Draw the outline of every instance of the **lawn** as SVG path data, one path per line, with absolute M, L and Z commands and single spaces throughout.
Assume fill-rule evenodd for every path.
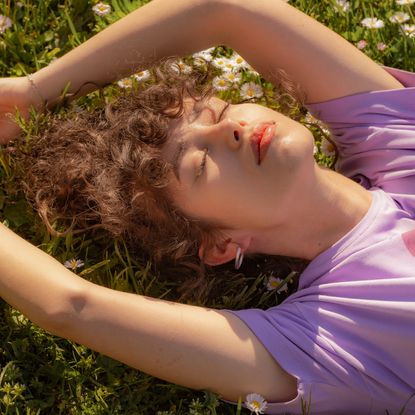
M 45 414 L 148 414 L 167 415 L 250 414 L 247 410 L 222 402 L 212 393 L 195 392 L 151 377 L 81 346 L 51 335 L 34 325 L 21 314 L 2 301 L 0 312 L 0 414 Z M 19 180 L 21 172 L 15 162 L 16 147 L 0 147 L 0 220 L 19 234 L 57 259 L 83 277 L 111 288 L 172 300 L 180 298 L 180 269 L 157 267 L 140 254 L 132 254 L 123 241 L 108 240 L 104 234 L 51 237 L 25 198 Z M 0 4 L 0 76 L 23 76 L 47 65 L 132 10 L 144 4 L 147 0 L 108 0 L 109 8 L 88 0 L 44 1 L 24 0 L 20 1 L 4 0 Z M 291 4 L 333 29 L 379 63 L 415 72 L 415 4 L 402 0 L 349 0 L 290 0 Z M 288 260 L 275 269 L 273 258 L 261 258 L 247 260 L 239 273 L 227 265 L 211 273 L 209 286 L 203 294 L 187 298 L 189 303 L 219 308 L 239 309 L 253 307 L 265 308 L 278 304 L 295 289 L 299 265 Z M 266 97 L 273 94 L 272 86 L 262 79 L 243 59 L 227 48 L 219 46 L 200 55 L 185 57 L 177 64 L 184 72 L 207 61 L 215 68 L 214 84 L 220 97 L 233 101 L 256 95 L 260 103 L 267 103 Z M 326 130 L 301 108 L 295 107 L 290 110 L 292 116 L 302 121 L 312 129 L 316 140 L 316 161 L 330 166 L 334 158 Z M 109 99 L 138 84 L 150 81 L 144 71 L 107 87 L 103 95 Z M 22 128 L 27 141 L 47 119 L 33 114 L 33 119 Z M 102 97 L 96 92 L 72 104 L 92 109 Z M 234 66 L 233 76 L 226 72 L 226 65 Z M 58 108 L 57 113 L 65 112 L 65 108 Z

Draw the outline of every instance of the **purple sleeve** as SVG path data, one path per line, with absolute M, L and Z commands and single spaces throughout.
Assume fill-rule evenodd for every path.
M 309 104 L 308 108 L 313 115 L 327 124 L 339 151 L 339 158 L 336 169 L 343 174 L 354 179 L 367 188 L 375 186 L 381 188 L 392 196 L 402 207 L 413 215 L 415 214 L 415 137 L 415 73 L 384 67 L 388 72 L 403 84 L 405 88 L 399 89 L 367 92 L 340 98 L 321 103 Z
M 296 303 L 278 305 L 266 311 L 257 309 L 230 311 L 244 321 L 284 370 L 297 378 L 297 397 L 290 401 L 277 403 L 268 403 L 266 414 L 282 414 L 299 415 L 304 414 L 303 408 L 309 406 L 312 414 L 319 415 L 340 414 L 345 408 L 345 402 L 348 402 L 347 413 L 360 414 L 369 414 L 371 409 L 371 400 L 367 398 L 367 389 L 364 381 L 359 375 L 357 370 L 348 365 L 344 364 L 342 357 L 338 356 L 319 334 L 319 325 L 304 316 L 302 311 L 303 305 Z M 351 375 L 355 383 L 351 389 L 343 380 Z M 313 315 L 318 307 L 317 301 L 310 305 Z

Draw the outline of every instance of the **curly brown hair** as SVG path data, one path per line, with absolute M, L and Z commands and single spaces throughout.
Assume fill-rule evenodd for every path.
M 218 241 L 223 236 L 216 224 L 187 217 L 172 202 L 167 191 L 172 166 L 161 157 L 161 149 L 168 139 L 172 122 L 183 116 L 185 99 L 190 98 L 197 101 L 209 99 L 214 93 L 208 81 L 211 77 L 210 72 L 194 72 L 187 76 L 174 69 L 171 58 L 152 70 L 153 83 L 145 87 L 136 86 L 113 101 L 90 112 L 78 109 L 67 112 L 63 119 L 58 117 L 52 118 L 45 130 L 31 139 L 30 151 L 24 155 L 23 160 L 25 174 L 24 181 L 27 196 L 34 204 L 40 216 L 52 234 L 62 234 L 96 228 L 101 228 L 109 232 L 113 237 L 126 239 L 132 246 L 146 252 L 152 259 L 159 261 L 164 258 L 176 260 L 196 257 L 202 238 L 208 246 Z M 292 99 L 295 87 L 282 75 L 283 91 L 290 91 L 288 97 Z

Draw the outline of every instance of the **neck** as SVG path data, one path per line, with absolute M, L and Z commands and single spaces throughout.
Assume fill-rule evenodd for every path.
M 369 208 L 371 201 L 371 196 L 369 192 L 353 181 L 329 169 L 315 165 L 314 174 L 309 183 L 301 189 L 301 194 L 297 194 L 290 205 L 289 213 L 282 225 L 276 226 L 263 232 L 254 239 L 252 248 L 257 252 L 301 258 L 311 260 L 330 247 L 355 226 L 363 217 Z

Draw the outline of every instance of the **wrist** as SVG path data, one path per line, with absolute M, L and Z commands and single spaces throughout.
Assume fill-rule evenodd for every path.
M 35 109 L 44 111 L 47 107 L 47 100 L 43 97 L 42 93 L 36 84 L 32 74 L 30 74 L 26 76 L 27 83 L 29 84 L 28 94 L 30 98 L 30 102 L 31 102 Z

